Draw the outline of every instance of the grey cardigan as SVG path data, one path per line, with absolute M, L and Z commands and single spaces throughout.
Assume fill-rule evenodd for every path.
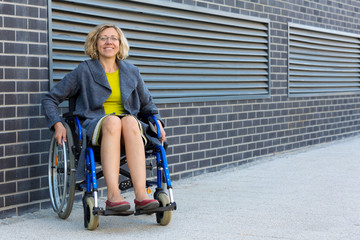
M 108 99 L 112 92 L 104 70 L 102 66 L 98 60 L 86 60 L 78 65 L 76 69 L 67 74 L 59 83 L 54 86 L 51 90 L 42 100 L 42 104 L 49 129 L 52 129 L 55 123 L 63 120 L 59 115 L 58 105 L 67 98 L 77 96 L 75 113 L 82 122 L 82 126 L 86 132 L 87 137 L 91 137 L 97 123 L 105 114 L 103 106 L 104 102 Z M 122 102 L 125 110 L 130 114 L 138 118 L 140 113 L 156 112 L 155 117 L 162 122 L 158 111 L 146 86 L 140 75 L 138 68 L 130 63 L 123 61 L 118 61 Z M 141 122 L 143 128 L 146 133 L 148 127 L 146 123 Z

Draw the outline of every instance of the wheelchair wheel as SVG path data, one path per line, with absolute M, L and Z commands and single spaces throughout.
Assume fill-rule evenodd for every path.
M 165 211 L 163 212 L 157 212 L 156 215 L 157 223 L 158 223 L 163 226 L 165 226 L 169 224 L 171 220 L 172 215 L 172 211 Z M 164 207 L 168 204 L 170 204 L 170 200 L 166 193 L 162 192 L 160 192 L 157 196 L 156 198 L 159 202 L 160 203 L 160 207 Z
M 68 218 L 71 212 L 74 200 L 75 188 L 75 158 L 73 153 L 70 148 L 74 143 L 70 128 L 65 122 L 64 124 L 67 134 L 67 142 L 63 146 L 59 145 L 53 136 L 51 141 L 49 155 L 48 173 L 49 189 L 50 197 L 52 206 L 54 210 L 60 218 L 64 219 Z
M 93 213 L 94 205 L 95 207 L 94 198 L 92 197 L 86 197 L 85 201 L 84 202 L 84 226 L 89 230 L 94 230 L 98 227 L 99 223 L 99 216 L 95 216 Z

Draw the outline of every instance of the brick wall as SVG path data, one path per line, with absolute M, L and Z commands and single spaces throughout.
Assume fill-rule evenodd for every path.
M 217 101 L 158 105 L 167 125 L 166 129 L 170 146 L 168 150 L 168 158 L 173 179 L 176 180 L 247 163 L 268 155 L 306 147 L 312 145 L 334 141 L 359 134 L 360 130 L 360 95 L 352 95 L 317 97 L 287 98 L 287 23 L 290 22 L 328 29 L 360 34 L 360 1 L 316 0 L 312 1 L 296 0 L 246 0 L 242 1 L 230 0 L 211 0 L 205 1 L 175 0 L 171 2 L 252 16 L 270 18 L 271 49 L 271 98 L 262 100 Z M 11 0 L 0 2 L 0 124 L 0 218 L 21 214 L 49 206 L 47 188 L 47 150 L 49 143 L 49 132 L 41 115 L 40 100 L 41 95 L 48 90 L 47 27 L 47 4 L 45 0 Z
M 49 135 L 48 131 L 44 131 L 44 121 L 41 115 L 40 101 L 41 93 L 48 90 L 47 9 L 47 2 L 43 0 L 16 0 L 14 1 L 0 1 L 0 8 L 0 128 L 0 217 L 23 214 L 40 208 L 43 201 L 48 198 L 46 177 L 45 152 L 47 148 Z

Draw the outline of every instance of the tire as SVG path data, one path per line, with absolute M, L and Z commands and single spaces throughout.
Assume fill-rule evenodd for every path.
M 165 226 L 169 224 L 171 220 L 172 215 L 172 211 L 165 211 L 163 212 L 157 212 L 156 215 L 157 223 L 158 223 L 163 226 Z M 166 193 L 162 192 L 160 192 L 157 196 L 156 198 L 159 202 L 160 203 L 160 207 L 164 207 L 168 205 L 166 204 L 170 204 L 170 200 Z
M 67 142 L 62 146 L 58 145 L 57 141 L 53 136 L 51 140 L 49 154 L 48 174 L 49 188 L 50 198 L 53 209 L 57 213 L 60 218 L 64 219 L 68 218 L 71 212 L 73 206 L 75 191 L 75 157 L 71 149 L 74 143 L 70 128 L 65 122 L 64 124 L 66 130 L 67 138 Z
M 84 204 L 84 226 L 89 230 L 94 230 L 98 227 L 99 223 L 99 216 L 95 216 L 93 213 L 94 206 L 95 206 L 93 197 L 86 197 Z

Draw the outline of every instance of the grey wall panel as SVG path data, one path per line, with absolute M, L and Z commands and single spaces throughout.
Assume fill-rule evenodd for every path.
M 78 63 L 88 58 L 84 54 L 83 46 L 86 35 L 94 26 L 106 22 L 116 23 L 123 30 L 130 43 L 130 55 L 127 60 L 137 65 L 156 102 L 176 102 L 218 100 L 229 100 L 247 98 L 262 98 L 269 97 L 269 67 L 268 20 L 248 17 L 244 18 L 234 14 L 208 10 L 160 1 L 113 1 L 109 0 L 101 1 L 74 1 L 51 1 L 51 21 L 50 28 L 52 68 L 51 79 L 53 84 L 60 80 L 66 73 L 75 68 Z
M 316 28 L 289 23 L 289 76 L 288 83 L 289 96 L 310 96 L 339 94 L 350 93 L 348 94 L 360 93 L 360 35 L 351 34 L 347 33 Z

